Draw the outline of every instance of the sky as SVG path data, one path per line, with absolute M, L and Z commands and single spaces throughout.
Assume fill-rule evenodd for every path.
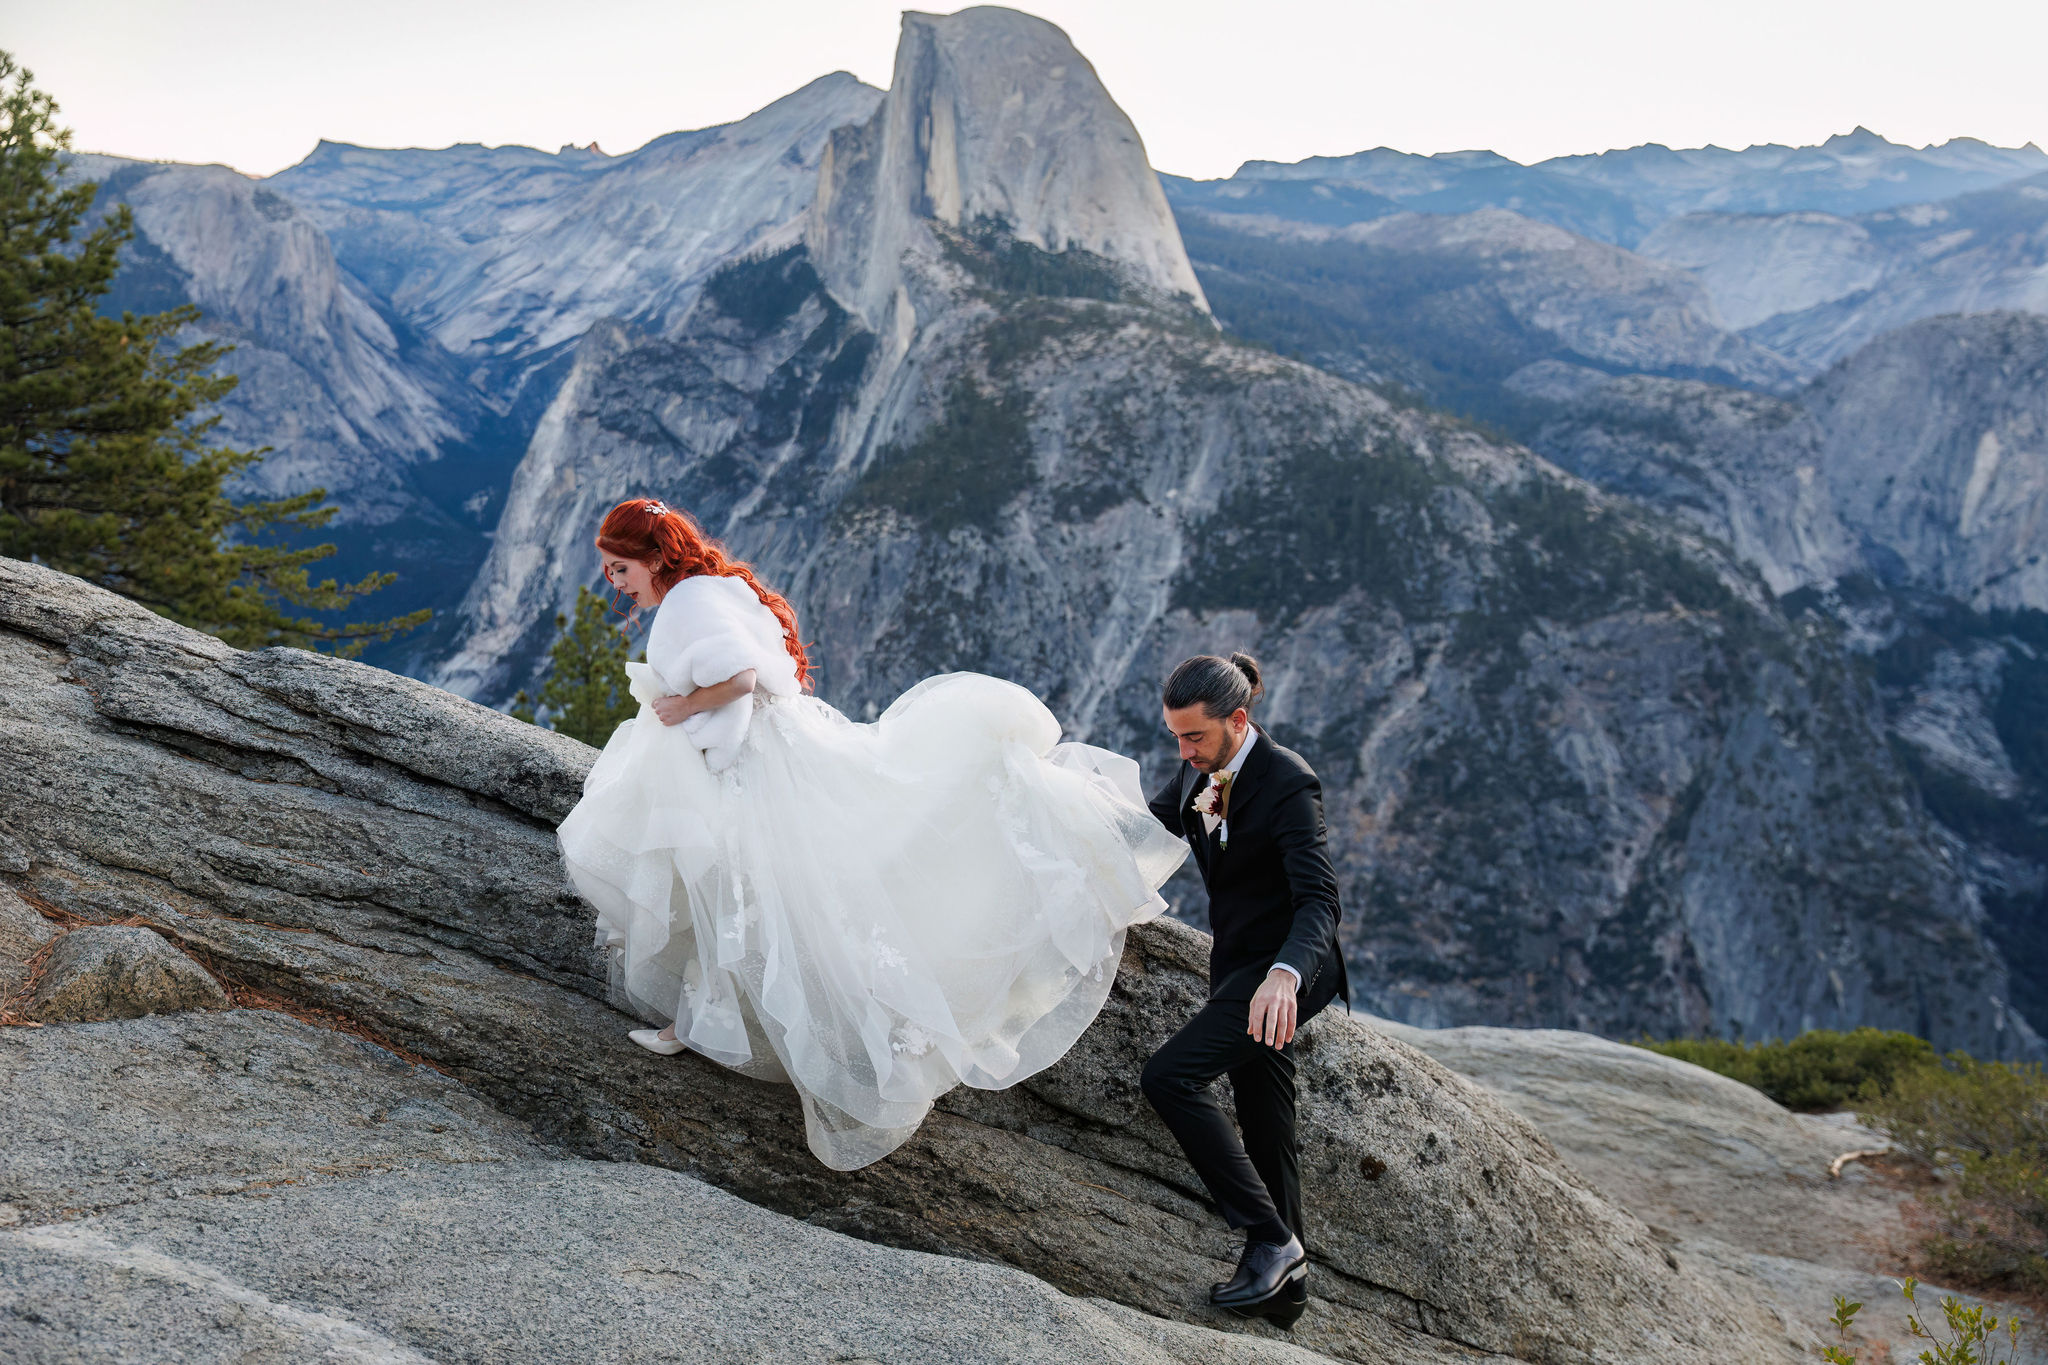
M 1386 146 L 1421 153 L 1486 147 L 1523 162 L 1656 141 L 1675 147 L 1815 142 L 1860 125 L 1912 146 L 1969 135 L 2002 145 L 2048 142 L 2048 95 L 2040 55 L 2048 49 L 2048 4 L 2038 0 L 1717 0 L 1550 0 L 1409 0 L 1399 4 L 1328 0 L 1048 0 L 1019 7 L 1064 27 L 1138 128 L 1157 169 L 1200 178 L 1227 176 L 1247 159 L 1290 160 Z M 735 120 L 833 69 L 887 86 L 901 8 L 864 0 L 383 0 L 0 0 L 0 41 L 58 100 L 77 149 L 152 159 L 221 163 L 265 175 L 302 159 L 320 138 L 376 146 L 599 144 L 616 155 L 664 133 Z

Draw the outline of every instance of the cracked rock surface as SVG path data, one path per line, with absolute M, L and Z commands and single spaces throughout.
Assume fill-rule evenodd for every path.
M 1309 1365 L 1326 1358 L 1284 1345 L 1151 1318 L 1111 1304 L 1072 1299 L 1016 1269 L 872 1246 L 753 1206 L 673 1170 L 576 1159 L 545 1146 L 452 1081 L 355 1038 L 269 1011 L 239 1011 L 17 1030 L 0 1035 L 0 1080 L 9 1095 L 36 1097 L 0 1115 L 0 1198 L 11 1211 L 0 1234 L 0 1359 L 29 1362 L 167 1361 L 312 1362 L 762 1360 L 1108 1362 Z
M 843 1233 L 894 1248 L 1004 1265 L 1036 1277 L 1050 1324 L 1083 1296 L 1124 1306 L 1087 1309 L 1171 1340 L 1176 1332 L 1271 1334 L 1206 1308 L 1207 1285 L 1227 1275 L 1233 1245 L 1136 1087 L 1142 1061 L 1203 998 L 1204 937 L 1172 922 L 1134 932 L 1112 1000 L 1080 1045 L 1056 1067 L 1007 1092 L 955 1091 L 904 1149 L 859 1173 L 829 1172 L 809 1156 L 792 1091 L 742 1079 L 695 1057 L 657 1058 L 630 1045 L 589 948 L 590 914 L 567 892 L 553 851 L 552 822 L 573 803 L 593 751 L 403 677 L 293 650 L 241 653 L 74 579 L 0 560 L 0 769 L 29 775 L 22 798 L 0 814 L 0 846 L 17 851 L 13 887 L 86 920 L 139 917 L 237 985 L 354 1026 L 437 1065 L 452 1082 L 431 1092 L 515 1120 L 556 1152 L 669 1170 L 583 1166 L 623 1209 L 692 1197 L 743 1221 L 750 1265 L 772 1263 L 788 1238 Z M 1681 1260 L 1569 1168 L 1537 1130 L 1492 1096 L 1410 1047 L 1347 1017 L 1324 1016 L 1300 1044 L 1303 1146 L 1316 1298 L 1293 1343 L 1336 1359 L 1402 1362 L 1498 1356 L 1554 1364 L 1796 1359 L 1759 1310 Z M 125 1168 L 76 1159 L 104 1238 L 208 1266 L 292 1310 L 390 1322 L 375 1259 L 320 1274 L 288 1252 L 288 1233 L 353 1220 L 363 1238 L 389 1236 L 414 1181 L 450 1211 L 502 1201 L 512 1243 L 572 1217 L 601 1245 L 616 1235 L 569 1187 L 509 1174 L 516 1135 L 478 1120 L 464 1129 L 480 1156 L 436 1157 L 431 1123 L 403 1119 L 393 1151 L 402 1168 L 332 1189 L 314 1178 L 242 1209 L 244 1234 L 217 1242 L 120 1198 Z M 301 1124 L 286 1105 L 277 1131 L 307 1128 L 345 1165 L 375 1105 L 340 1088 Z M 197 1016 L 0 1034 L 13 1057 L 90 1029 L 157 1029 L 182 1037 L 234 1015 Z M 252 1136 L 244 1170 L 231 1161 L 206 1179 L 255 1181 L 275 1158 Z M 127 1188 L 203 1180 L 166 1156 L 169 1173 L 127 1170 Z M 845 1266 L 927 1264 L 846 1242 Z M 436 1244 L 473 1249 L 470 1277 L 502 1273 L 484 1238 Z M 319 1084 L 252 1093 L 249 1128 L 279 1100 Z M 78 1248 L 46 1242 L 62 1231 L 34 1231 L 34 1267 Z M 131 1277 L 152 1274 L 79 1252 L 66 1263 Z M 539 1290 L 492 1299 L 510 1313 Z

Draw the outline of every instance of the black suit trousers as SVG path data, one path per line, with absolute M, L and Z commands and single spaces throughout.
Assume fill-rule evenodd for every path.
M 1211 1000 L 1150 1058 L 1141 1076 L 1142 1090 L 1183 1148 L 1188 1160 L 1233 1229 L 1277 1219 L 1300 1237 L 1302 1231 L 1299 1168 L 1296 1140 L 1296 1097 L 1293 1043 L 1278 1050 L 1248 1035 L 1249 1001 Z M 1228 1074 L 1235 1097 L 1241 1141 L 1213 1090 L 1213 1082 Z

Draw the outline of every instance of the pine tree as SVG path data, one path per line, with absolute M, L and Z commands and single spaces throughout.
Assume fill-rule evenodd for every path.
M 277 501 L 235 503 L 222 486 L 268 452 L 226 449 L 208 440 L 220 417 L 204 413 L 234 388 L 237 378 L 213 372 L 227 348 L 211 342 L 179 347 L 175 336 L 201 316 L 191 305 L 149 316 L 103 317 L 98 310 L 134 230 L 126 205 L 89 227 L 96 184 L 61 180 L 69 133 L 54 124 L 57 105 L 7 53 L 0 51 L 0 555 L 34 559 L 121 593 L 164 615 L 246 648 L 283 644 L 348 653 L 425 621 L 428 611 L 384 622 L 334 626 L 284 610 L 338 611 L 396 578 L 375 572 L 352 584 L 311 583 L 305 566 L 335 553 L 332 545 L 287 549 L 280 539 L 325 525 L 337 509 L 319 507 L 324 489 Z
M 631 649 L 630 638 L 612 618 L 606 600 L 586 587 L 579 587 L 573 621 L 563 613 L 555 617 L 559 634 L 549 652 L 549 671 L 539 699 L 540 714 L 552 729 L 601 748 L 619 724 L 637 714 L 638 704 L 630 694 L 624 668 Z M 535 703 L 523 690 L 516 698 L 510 714 L 530 722 L 536 721 Z

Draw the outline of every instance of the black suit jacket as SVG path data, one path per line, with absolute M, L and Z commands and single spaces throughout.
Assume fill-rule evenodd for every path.
M 1210 898 L 1212 936 L 1210 999 L 1249 1000 L 1276 960 L 1289 964 L 1302 974 L 1297 1017 L 1304 1022 L 1340 994 L 1348 1001 L 1348 978 L 1336 935 L 1340 912 L 1336 877 L 1328 855 L 1319 779 L 1307 762 L 1260 731 L 1231 788 L 1228 847 L 1221 846 L 1189 803 L 1204 784 L 1204 776 L 1183 761 L 1176 776 L 1148 805 L 1165 827 L 1190 842 Z

